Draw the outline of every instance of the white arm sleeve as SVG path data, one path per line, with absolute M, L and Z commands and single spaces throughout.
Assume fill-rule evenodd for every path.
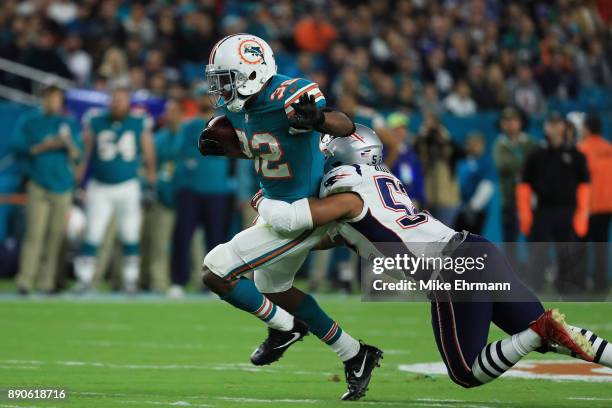
M 276 232 L 286 234 L 292 232 L 309 229 L 313 227 L 313 222 L 307 198 L 303 198 L 290 204 L 283 201 L 267 199 L 263 199 L 258 208 L 258 213 Z
M 478 185 L 475 192 L 472 197 L 469 203 L 470 208 L 475 211 L 479 211 L 483 209 L 488 203 L 494 191 L 494 187 L 493 183 L 489 180 L 482 180 Z

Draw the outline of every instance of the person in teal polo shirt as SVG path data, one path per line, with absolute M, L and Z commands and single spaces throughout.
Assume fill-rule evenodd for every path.
M 173 237 L 171 272 L 173 296 L 179 296 L 190 277 L 190 255 L 191 242 L 196 228 L 201 225 L 204 229 L 207 251 L 227 240 L 233 211 L 235 184 L 231 160 L 225 157 L 201 156 L 197 148 L 199 135 L 209 119 L 215 115 L 205 87 L 195 89 L 199 112 L 196 117 L 182 126 L 179 136 L 181 141 L 179 149 L 175 179 L 176 197 L 176 219 Z
M 178 151 L 181 141 L 179 133 L 183 118 L 184 112 L 180 99 L 171 99 L 166 102 L 164 118 L 164 126 L 159 129 L 154 136 L 154 140 L 157 168 L 156 200 L 151 205 L 145 214 L 141 244 L 142 258 L 141 268 L 144 276 L 149 275 L 150 288 L 157 292 L 164 292 L 169 286 L 170 249 L 173 229 L 175 221 L 175 177 Z
M 59 254 L 64 234 L 64 227 L 75 184 L 74 168 L 80 158 L 82 151 L 79 128 L 75 120 L 63 114 L 64 98 L 62 90 L 55 86 L 49 86 L 43 92 L 42 109 L 21 118 L 16 128 L 14 139 L 14 147 L 17 157 L 24 160 L 26 176 L 29 180 L 27 186 L 26 217 L 26 230 L 21 250 L 19 271 L 16 280 L 18 291 L 22 294 L 27 294 L 36 286 L 41 292 L 52 293 L 55 289 Z

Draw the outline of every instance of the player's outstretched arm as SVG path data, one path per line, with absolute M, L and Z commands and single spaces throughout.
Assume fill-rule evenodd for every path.
M 299 231 L 326 224 L 333 221 L 348 218 L 355 218 L 360 214 L 363 208 L 363 203 L 360 197 L 354 193 L 341 193 L 320 199 L 315 198 L 301 199 L 290 204 L 282 201 L 263 198 L 260 192 L 253 197 L 251 204 L 263 219 L 277 232 L 284 233 Z
M 303 130 L 313 130 L 339 137 L 348 136 L 352 134 L 355 130 L 354 122 L 345 113 L 326 107 L 321 107 L 317 106 L 314 96 L 306 93 L 300 96 L 299 101 L 290 105 L 293 109 L 294 113 L 289 119 L 290 126 L 294 129 Z

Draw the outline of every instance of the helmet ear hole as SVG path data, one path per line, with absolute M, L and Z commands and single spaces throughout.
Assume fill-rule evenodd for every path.
M 256 71 L 252 71 L 251 74 L 250 74 L 248 79 L 250 80 L 254 80 L 255 79 L 257 75 Z

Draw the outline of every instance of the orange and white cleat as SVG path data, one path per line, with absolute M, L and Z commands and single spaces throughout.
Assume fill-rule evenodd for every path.
M 565 315 L 561 314 L 557 309 L 549 309 L 542 314 L 539 318 L 531 323 L 529 327 L 537 333 L 542 339 L 544 343 L 553 344 L 565 347 L 586 361 L 592 362 L 594 358 L 595 353 L 591 344 L 586 337 L 578 331 L 571 330 L 565 321 Z

